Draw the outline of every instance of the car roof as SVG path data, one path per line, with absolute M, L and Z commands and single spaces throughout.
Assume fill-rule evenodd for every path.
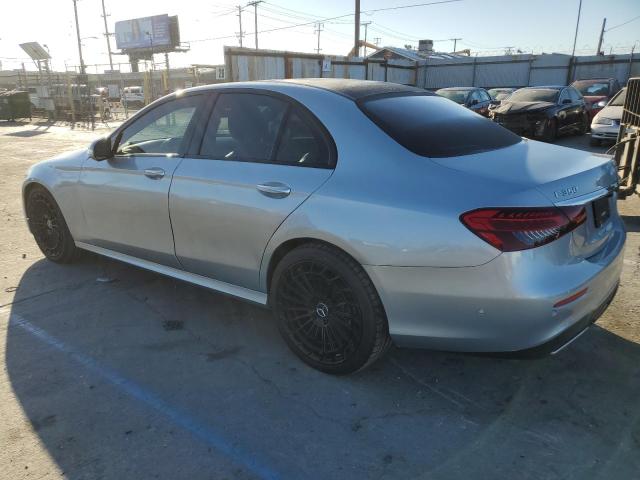
M 403 94 L 412 94 L 435 95 L 421 88 L 388 82 L 348 79 L 320 78 L 305 78 L 303 79 L 285 79 L 262 81 L 239 82 L 232 84 L 209 85 L 194 88 L 198 90 L 215 90 L 219 87 L 226 88 L 261 87 L 265 89 L 275 85 L 282 86 L 290 85 L 321 89 L 327 91 L 349 98 L 355 101 L 371 96 Z
M 481 89 L 481 87 L 449 87 L 445 88 L 442 88 L 438 90 L 451 91 L 456 91 L 454 90 L 461 91 L 469 91 L 474 90 Z
M 564 88 L 567 88 L 567 86 L 561 85 L 546 85 L 542 86 L 537 86 L 523 87 L 523 89 L 551 89 L 560 90 Z

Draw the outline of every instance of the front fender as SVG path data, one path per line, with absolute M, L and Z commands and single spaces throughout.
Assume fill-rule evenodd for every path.
M 61 210 L 68 226 L 75 239 L 80 232 L 84 223 L 81 206 L 77 194 L 77 187 L 83 163 L 88 158 L 89 152 L 86 148 L 67 153 L 49 160 L 42 161 L 32 166 L 28 171 L 22 186 L 23 210 L 26 219 L 26 195 L 29 189 L 35 184 L 42 186 L 51 194 Z

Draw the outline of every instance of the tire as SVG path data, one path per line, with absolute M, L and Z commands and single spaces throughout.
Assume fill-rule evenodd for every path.
M 595 146 L 593 147 L 599 146 L 601 145 L 601 141 L 598 139 L 591 137 L 590 140 L 590 146 Z
M 310 243 L 292 250 L 281 260 L 274 271 L 270 294 L 271 302 L 281 334 L 292 351 L 303 361 L 312 367 L 326 373 L 340 375 L 352 373 L 369 366 L 384 354 L 391 344 L 385 312 L 379 297 L 370 279 L 360 265 L 344 252 L 328 245 L 317 243 Z
M 42 187 L 36 186 L 29 191 L 26 201 L 26 210 L 29 228 L 40 249 L 47 259 L 57 263 L 69 263 L 73 260 L 76 250 L 74 241 L 59 207 L 49 192 Z
M 576 135 L 581 136 L 586 134 L 589 129 L 589 118 L 587 114 L 583 114 L 582 122 L 580 126 L 576 131 Z
M 557 137 L 557 122 L 555 118 L 551 118 L 546 122 L 544 130 L 541 139 L 546 142 L 551 143 L 555 141 Z

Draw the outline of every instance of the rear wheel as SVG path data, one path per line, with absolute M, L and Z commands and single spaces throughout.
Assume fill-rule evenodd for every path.
M 26 202 L 26 210 L 29 227 L 41 251 L 49 260 L 59 263 L 71 263 L 75 253 L 75 244 L 61 211 L 50 193 L 43 188 L 37 186 L 32 188 L 28 194 Z
M 382 304 L 373 285 L 361 266 L 345 253 L 328 245 L 314 243 L 298 247 L 287 254 L 280 262 L 274 272 L 271 290 L 271 298 L 281 334 L 294 353 L 309 365 L 323 372 L 334 374 L 348 374 L 368 366 L 381 356 L 391 344 L 386 317 Z

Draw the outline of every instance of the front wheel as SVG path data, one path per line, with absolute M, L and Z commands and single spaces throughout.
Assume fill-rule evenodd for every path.
M 73 260 L 75 252 L 75 244 L 61 211 L 50 193 L 42 187 L 34 186 L 28 194 L 26 201 L 26 210 L 29 228 L 38 246 L 47 259 L 57 263 L 69 263 Z
M 542 139 L 543 141 L 551 143 L 555 141 L 557 137 L 557 122 L 555 118 L 547 119 L 542 135 Z
M 272 303 L 281 334 L 288 345 L 297 356 L 310 366 L 326 373 L 337 374 L 348 374 L 366 367 L 379 358 L 391 345 L 385 312 L 373 284 L 361 266 L 345 253 L 331 246 L 313 243 L 299 247 L 286 254 L 274 271 L 271 292 Z

